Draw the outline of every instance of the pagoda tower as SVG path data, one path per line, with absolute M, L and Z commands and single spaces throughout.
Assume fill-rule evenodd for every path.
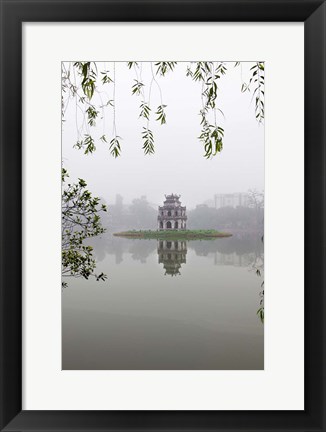
M 170 195 L 165 195 L 165 200 L 163 206 L 159 206 L 158 211 L 158 230 L 186 230 L 186 222 L 187 218 L 186 213 L 186 207 L 181 205 L 180 198 L 181 195 L 172 194 Z

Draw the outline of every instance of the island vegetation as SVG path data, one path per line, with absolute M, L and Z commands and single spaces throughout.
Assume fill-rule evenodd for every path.
M 158 239 L 179 239 L 177 240 L 186 239 L 212 239 L 216 238 L 229 237 L 233 234 L 225 232 L 221 232 L 213 229 L 208 229 L 206 230 L 166 230 L 162 231 L 148 230 L 133 230 L 115 233 L 113 234 L 114 236 L 132 238 Z

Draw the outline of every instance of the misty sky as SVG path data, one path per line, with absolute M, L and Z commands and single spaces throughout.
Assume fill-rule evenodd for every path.
M 170 72 L 164 77 L 155 76 L 162 90 L 163 103 L 166 104 L 167 124 L 161 126 L 155 119 L 155 110 L 160 103 L 160 93 L 157 85 L 153 83 L 151 94 L 152 120 L 149 124 L 155 139 L 155 154 L 147 156 L 143 154 L 141 134 L 145 121 L 139 117 L 141 97 L 131 94 L 131 88 L 136 78 L 135 71 L 128 69 L 126 63 L 115 63 L 115 97 L 117 134 L 121 136 L 122 155 L 115 160 L 110 154 L 108 145 L 97 139 L 105 133 L 109 142 L 112 137 L 113 107 L 106 107 L 104 119 L 97 122 L 97 127 L 89 129 L 91 134 L 96 140 L 97 151 L 90 155 L 84 155 L 83 151 L 73 148 L 77 138 L 87 132 L 82 112 L 73 99 L 69 101 L 62 130 L 63 164 L 68 169 L 71 182 L 82 177 L 87 183 L 90 191 L 95 195 L 102 197 L 109 203 L 114 203 L 116 194 L 122 194 L 125 204 L 144 194 L 152 205 L 161 205 L 166 193 L 180 193 L 182 204 L 192 208 L 208 199 L 212 199 L 215 193 L 243 192 L 254 188 L 264 190 L 264 126 L 255 121 L 255 108 L 251 93 L 240 93 L 242 80 L 248 82 L 249 69 L 254 63 L 243 63 L 241 67 L 234 68 L 234 63 L 227 63 L 228 73 L 220 79 L 217 106 L 223 111 L 225 118 L 219 112 L 217 116 L 218 125 L 225 129 L 224 147 L 221 153 L 209 160 L 205 159 L 202 143 L 197 139 L 200 133 L 201 85 L 186 76 L 186 63 L 178 63 L 174 72 Z M 104 103 L 113 96 L 113 83 L 100 87 L 101 94 L 94 96 L 94 103 Z M 142 65 L 142 78 L 147 95 L 152 76 L 150 62 Z M 98 70 L 108 69 L 113 78 L 113 62 L 102 63 L 98 63 Z

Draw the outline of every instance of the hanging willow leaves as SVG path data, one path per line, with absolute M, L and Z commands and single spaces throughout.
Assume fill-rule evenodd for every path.
M 144 131 L 142 132 L 143 144 L 143 148 L 145 155 L 152 154 L 154 153 L 154 139 L 152 131 L 147 128 L 143 127 Z
M 93 153 L 96 149 L 95 143 L 93 137 L 87 134 L 86 133 L 84 140 L 78 140 L 74 147 L 80 149 L 84 149 L 84 154 L 89 154 Z
M 218 90 L 217 82 L 221 77 L 221 76 L 226 74 L 227 69 L 225 65 L 220 61 L 214 69 L 214 64 L 205 62 L 203 68 L 202 68 L 205 72 L 206 76 L 204 77 L 205 85 L 204 95 L 206 98 L 206 106 L 215 109 L 216 107 L 217 92 Z
M 222 111 L 216 106 L 218 91 L 217 81 L 221 78 L 221 76 L 226 74 L 227 68 L 223 62 L 216 63 L 212 62 L 195 62 L 188 67 L 186 75 L 192 78 L 192 81 L 201 82 L 202 86 L 202 108 L 200 111 L 201 121 L 200 123 L 202 127 L 199 139 L 202 143 L 204 147 L 204 157 L 208 159 L 216 155 L 223 149 L 223 145 L 224 129 L 217 125 L 217 112 L 220 112 L 224 116 Z M 209 120 L 210 116 L 213 120 L 213 125 Z
M 202 62 L 196 62 L 195 70 L 193 71 L 191 67 L 188 67 L 186 75 L 191 77 L 194 81 L 203 81 L 206 72 L 204 67 L 204 63 Z
M 99 113 L 100 112 L 96 110 L 95 106 L 91 105 L 87 108 L 87 110 L 86 111 L 88 119 L 88 123 L 90 126 L 94 126 L 96 125 L 96 121 L 95 121 Z
M 140 106 L 140 110 L 141 109 L 139 117 L 142 117 L 148 120 L 149 120 L 150 113 L 151 109 L 147 103 L 146 102 L 142 102 Z
M 130 70 L 133 66 L 139 67 L 138 66 L 138 62 L 133 61 L 129 61 L 128 63 L 127 61 L 127 65 Z
M 166 105 L 162 105 L 158 106 L 156 114 L 159 116 L 155 119 L 158 121 L 160 121 L 161 125 L 166 124 L 166 115 L 164 109 L 168 106 Z
M 241 88 L 241 92 L 243 93 L 247 91 L 248 90 L 249 90 L 248 84 L 247 84 L 244 82 L 243 81 Z
M 215 125 L 209 125 L 205 123 L 200 136 L 199 135 L 199 139 L 203 144 L 205 153 L 204 157 L 208 159 L 214 156 L 218 153 L 223 149 L 223 145 L 224 129 L 220 127 L 216 127 Z
M 121 148 L 120 144 L 119 139 L 121 140 L 121 137 L 117 136 L 115 136 L 110 142 L 110 144 L 109 149 L 112 156 L 116 158 L 117 157 L 121 154 Z
M 214 81 L 210 76 L 207 80 L 206 84 L 206 88 L 203 94 L 207 98 L 206 105 L 212 108 L 215 108 L 215 101 L 217 97 L 217 86 L 216 81 Z
M 137 80 L 133 80 L 136 82 L 132 87 L 132 94 L 140 95 L 142 90 L 142 87 L 144 87 L 144 84 Z
M 110 143 L 110 153 L 117 158 L 121 153 L 120 143 L 115 128 L 115 63 L 113 62 L 112 76 L 105 65 L 105 69 L 98 73 L 96 62 L 76 62 L 62 67 L 62 117 L 64 117 L 70 98 L 76 98 L 76 124 L 78 137 L 86 132 L 84 139 L 78 139 L 75 147 L 84 150 L 85 154 L 91 153 L 96 150 L 94 139 L 89 135 L 89 126 L 95 126 L 103 119 L 103 135 L 98 140 L 105 142 L 103 138 L 106 128 L 105 124 L 104 109 L 109 106 L 113 107 L 113 138 Z M 190 62 L 186 65 L 186 75 L 201 86 L 200 93 L 202 104 L 200 111 L 201 119 L 201 126 L 200 141 L 204 143 L 205 157 L 209 158 L 220 152 L 223 147 L 223 135 L 219 129 L 221 123 L 218 115 L 224 116 L 219 103 L 219 84 L 222 77 L 227 74 L 227 62 L 202 61 Z M 159 93 L 160 103 L 155 112 L 155 118 L 161 125 L 166 124 L 166 106 L 163 101 L 159 78 L 175 71 L 178 62 L 169 61 L 149 62 L 152 78 L 149 82 L 143 81 L 142 76 L 146 63 L 131 61 L 126 63 L 126 67 L 130 69 L 134 68 L 136 75 L 132 87 L 132 95 L 141 96 L 141 100 L 139 117 L 146 120 L 142 134 L 143 147 L 146 154 L 154 153 L 154 142 L 153 135 L 150 129 L 150 115 L 154 110 L 150 103 L 153 84 L 157 86 Z M 241 92 L 251 92 L 253 101 L 255 105 L 255 117 L 259 123 L 263 122 L 265 116 L 264 109 L 264 62 L 251 63 L 249 81 L 241 83 Z M 236 67 L 241 66 L 241 82 L 243 64 L 239 61 L 231 63 Z M 97 86 L 114 83 L 104 90 Z M 80 122 L 78 116 L 80 110 L 84 118 Z M 101 93 L 105 93 L 106 97 L 102 99 Z M 112 87 L 113 97 L 109 93 Z M 99 116 L 101 108 L 103 115 Z
M 162 76 L 166 76 L 164 75 L 169 71 L 173 71 L 175 67 L 177 64 L 177 62 L 169 61 L 171 62 L 166 62 L 162 61 L 164 62 L 159 62 L 155 63 L 156 68 L 157 66 L 156 73 Z
M 225 75 L 227 71 L 227 69 L 224 62 L 218 62 L 218 64 L 215 70 L 215 74 L 218 75 Z
M 255 98 L 255 116 L 258 122 L 261 123 L 263 122 L 265 116 L 264 113 L 264 62 L 256 62 L 255 65 L 250 68 L 252 74 L 248 84 L 242 82 L 241 92 L 251 91 L 251 88 L 254 84 L 253 98 Z
M 96 82 L 97 74 L 95 70 L 91 68 L 91 62 L 75 62 L 74 64 L 77 68 L 79 72 L 79 73 L 83 78 L 81 84 L 82 89 L 86 97 L 87 97 L 90 101 L 94 93 L 96 86 Z M 96 68 L 96 62 L 95 64 L 94 62 L 95 66 Z
M 110 99 L 104 104 L 99 106 L 101 107 L 99 108 L 105 108 L 103 107 L 112 106 L 113 108 L 114 104 L 114 101 Z
M 256 87 L 253 94 L 255 95 L 256 104 L 255 105 L 256 117 L 259 123 L 262 123 L 264 119 L 264 67 L 264 63 L 262 62 L 258 62 L 257 65 L 257 75 L 254 82 L 256 83 Z
M 112 79 L 109 75 L 110 71 L 108 70 L 100 73 L 103 75 L 102 80 L 102 81 L 104 84 L 108 84 L 114 81 Z

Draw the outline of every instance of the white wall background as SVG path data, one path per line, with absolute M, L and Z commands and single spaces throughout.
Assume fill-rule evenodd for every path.
M 303 409 L 303 154 L 303 23 L 237 24 L 226 23 L 188 24 L 41 24 L 27 23 L 23 27 L 24 121 L 24 226 L 23 353 L 23 409 L 222 409 L 296 409 Z M 146 60 L 174 58 L 180 60 L 217 58 L 227 60 L 264 60 L 266 64 L 266 161 L 265 276 L 265 371 L 167 372 L 161 371 L 84 371 L 61 372 L 60 261 L 60 166 L 61 162 L 60 99 L 60 60 L 79 59 L 106 59 L 109 53 L 112 59 L 125 61 L 135 58 Z M 37 213 L 40 207 L 40 196 L 42 196 L 42 218 Z M 205 43 L 199 38 L 197 34 L 205 34 Z M 91 31 L 95 39 L 87 38 Z

